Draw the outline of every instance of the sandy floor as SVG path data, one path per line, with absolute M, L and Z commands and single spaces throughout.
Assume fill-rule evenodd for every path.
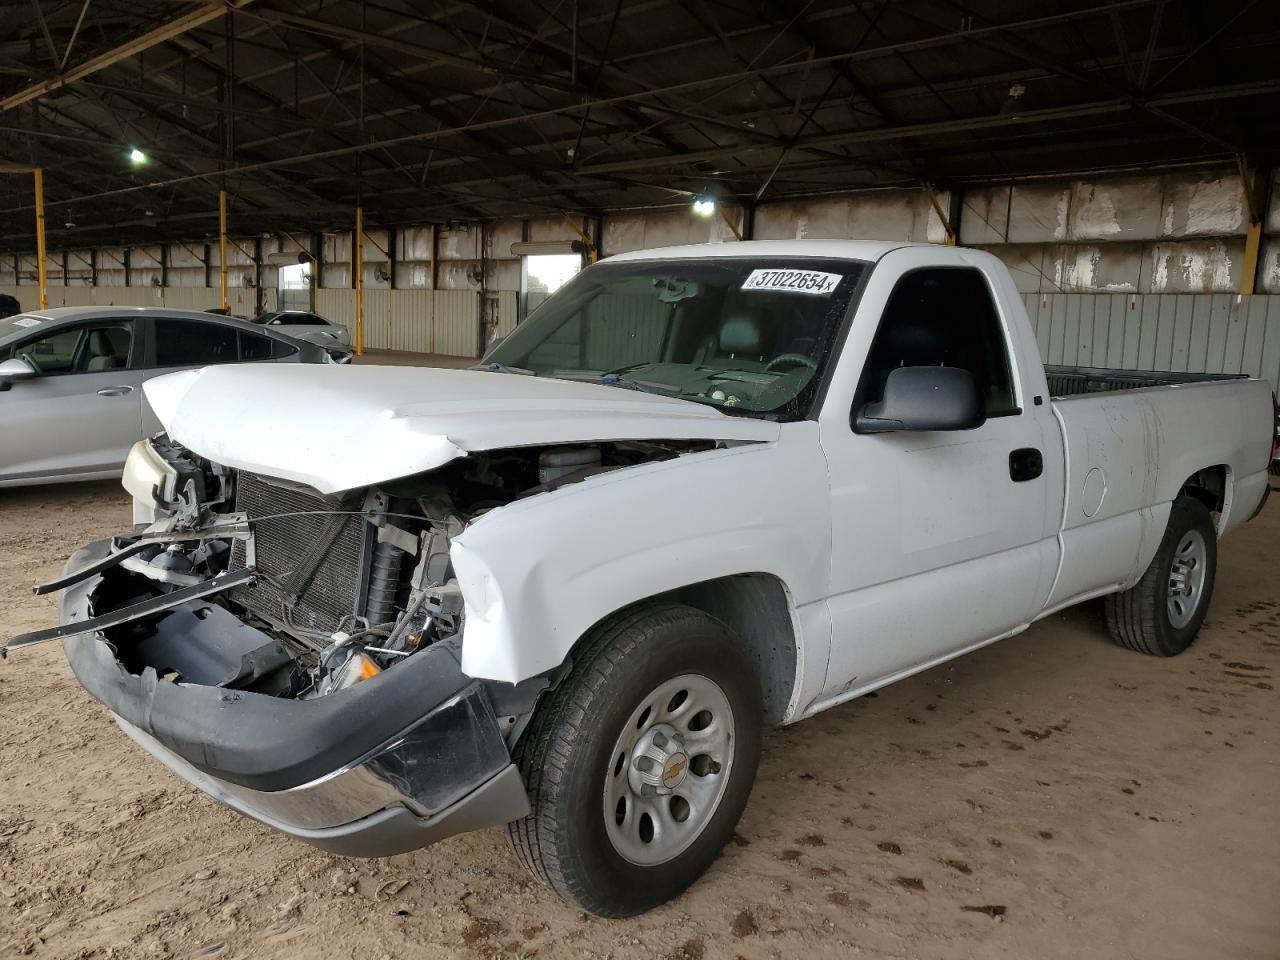
M 495 829 L 387 861 L 344 861 L 283 838 L 201 797 L 135 749 L 73 681 L 58 648 L 30 649 L 0 665 L 0 955 L 70 958 L 398 958 L 402 957 L 825 958 L 1277 958 L 1280 954 L 1280 665 L 1280 587 L 1274 575 L 1280 508 L 1272 509 L 1224 545 L 1218 589 L 1206 629 L 1191 652 L 1170 662 L 1146 658 L 1107 644 L 1095 608 L 1076 609 L 1008 641 L 772 736 L 739 837 L 704 880 L 679 901 L 632 922 L 593 921 L 565 907 L 523 873 Z M 0 632 L 17 632 L 54 622 L 53 601 L 31 596 L 29 585 L 53 575 L 76 545 L 129 526 L 127 503 L 112 483 L 0 493 Z

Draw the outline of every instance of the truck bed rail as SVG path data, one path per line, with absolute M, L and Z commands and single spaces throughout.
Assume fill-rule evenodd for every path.
M 1132 390 L 1158 386 L 1202 382 L 1247 379 L 1247 374 L 1188 373 L 1127 370 L 1071 366 L 1045 365 L 1045 370 L 1051 396 L 1057 398 L 1086 394 Z

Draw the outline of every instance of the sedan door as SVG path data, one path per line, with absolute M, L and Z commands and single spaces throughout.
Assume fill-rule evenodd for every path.
M 5 443 L 0 444 L 0 484 L 118 477 L 130 447 L 141 437 L 141 376 L 137 366 L 139 348 L 132 319 L 108 319 L 66 326 L 14 345 L 11 355 L 27 360 L 40 374 L 34 379 L 16 383 L 0 397 L 0 415 L 4 422 Z
M 217 364 L 243 362 L 285 362 L 298 358 L 298 347 L 284 339 L 266 336 L 214 318 L 203 318 L 154 316 L 151 320 L 151 342 L 143 374 L 144 380 L 169 373 Z M 141 412 L 144 436 L 150 436 L 162 430 L 162 426 L 144 397 Z
M 217 364 L 239 362 L 238 327 L 211 317 L 206 320 L 187 317 L 152 316 L 149 321 L 151 330 L 151 342 L 144 373 L 144 380 L 183 370 Z M 144 397 L 141 411 L 144 435 L 150 436 L 162 430 L 162 426 Z

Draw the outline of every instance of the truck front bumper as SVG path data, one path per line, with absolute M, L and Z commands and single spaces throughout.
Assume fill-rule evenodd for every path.
M 326 697 L 302 701 L 162 679 L 150 665 L 135 673 L 125 668 L 101 633 L 70 636 L 63 643 L 71 668 L 84 688 L 111 711 L 123 731 L 180 777 L 244 815 L 331 852 L 348 856 L 387 856 L 409 851 L 458 833 L 508 822 L 528 814 L 527 796 L 483 687 L 461 673 L 454 649 L 430 647 L 382 674 Z M 59 618 L 64 625 L 92 617 L 94 592 L 102 578 L 94 576 L 63 591 Z M 68 573 L 107 555 L 109 540 L 82 548 L 67 564 Z M 185 623 L 215 624 L 184 638 L 184 642 L 217 644 L 217 618 L 186 618 Z

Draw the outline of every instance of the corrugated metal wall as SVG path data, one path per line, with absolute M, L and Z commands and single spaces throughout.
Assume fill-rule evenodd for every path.
M 1280 295 L 1155 295 L 1025 294 L 1024 299 L 1045 363 L 1180 372 L 1245 373 L 1267 379 L 1274 386 L 1280 382 Z
M 467 290 L 365 290 L 363 296 L 364 326 L 364 344 L 367 349 L 423 352 L 466 357 L 479 357 L 479 293 Z M 354 334 L 355 312 L 355 295 L 352 289 L 318 289 L 316 293 L 316 311 L 332 322 L 346 327 Z
M 500 291 L 497 296 L 499 321 L 496 336 L 505 336 L 509 334 L 515 329 L 518 319 L 518 294 L 514 291 Z

